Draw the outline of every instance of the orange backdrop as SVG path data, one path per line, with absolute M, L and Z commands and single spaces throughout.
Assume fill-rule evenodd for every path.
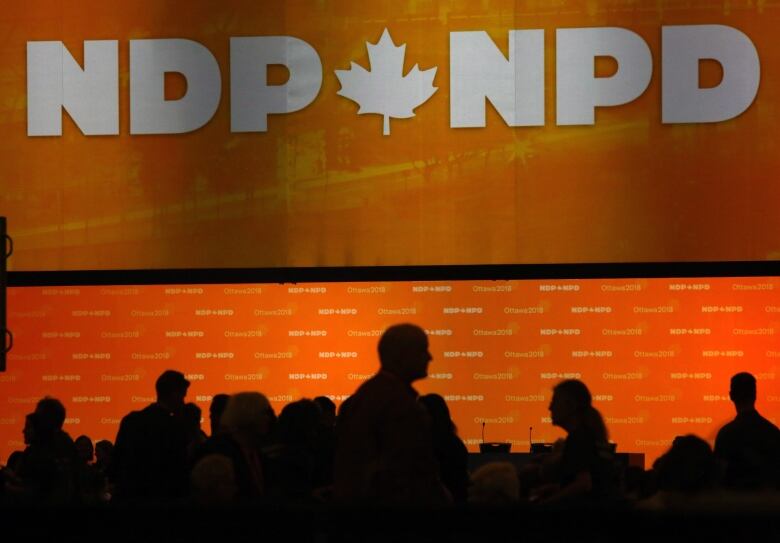
M 760 260 L 779 256 L 778 121 L 780 48 L 777 43 L 780 4 L 753 0 L 632 1 L 612 0 L 502 1 L 320 1 L 191 0 L 185 5 L 171 1 L 26 0 L 4 3 L 0 16 L 0 173 L 0 214 L 6 215 L 18 248 L 10 269 L 31 270 L 197 267 L 242 267 L 704 260 Z M 660 121 L 661 25 L 722 24 L 738 28 L 753 40 L 761 61 L 761 84 L 754 104 L 739 117 L 717 124 L 662 125 Z M 509 129 L 489 105 L 485 129 L 449 128 L 449 32 L 484 29 L 505 52 L 509 29 L 544 28 L 546 49 L 546 127 Z M 59 39 L 81 63 L 84 40 L 119 40 L 120 136 L 85 137 L 64 112 L 62 137 L 29 138 L 26 129 L 26 42 Z M 214 119 L 197 131 L 181 135 L 129 136 L 129 39 L 184 38 L 200 41 L 216 56 L 223 77 L 222 100 Z M 651 84 L 641 98 L 623 106 L 598 109 L 596 126 L 555 127 L 555 32 L 556 28 L 618 26 L 636 32 L 649 44 L 655 64 Z M 313 45 L 323 62 L 323 84 L 317 100 L 298 113 L 271 116 L 267 133 L 230 134 L 229 37 L 291 34 Z M 349 68 L 351 60 L 368 67 L 366 42 L 375 43 L 386 26 L 397 43 L 407 43 L 405 69 L 437 67 L 436 92 L 410 119 L 393 119 L 391 136 L 382 136 L 380 115 L 356 115 L 357 104 L 336 94 L 340 87 L 333 70 Z M 183 92 L 181 80 L 169 78 L 168 97 L 175 98 Z M 271 81 L 282 82 L 285 74 L 271 69 Z M 705 64 L 702 79 L 718 81 Z
M 758 410 L 775 423 L 780 419 L 778 374 L 780 354 L 780 278 L 722 278 L 706 279 L 557 280 L 352 283 L 12 288 L 9 297 L 9 325 L 15 335 L 15 347 L 8 357 L 8 371 L 0 376 L 0 460 L 21 447 L 24 416 L 44 394 L 60 398 L 68 408 L 67 432 L 114 440 L 121 416 L 154 401 L 154 379 L 168 367 L 184 371 L 192 383 L 188 397 L 206 412 L 213 393 L 258 389 L 268 395 L 277 413 L 284 404 L 302 397 L 328 395 L 339 403 L 377 370 L 376 346 L 380 333 L 390 324 L 406 321 L 418 323 L 428 330 L 433 358 L 429 378 L 415 384 L 419 391 L 445 395 L 460 433 L 470 450 L 477 450 L 484 420 L 486 441 L 511 441 L 513 451 L 528 451 L 528 427 L 533 427 L 534 441 L 550 442 L 563 434 L 551 426 L 548 409 L 552 387 L 564 378 L 580 378 L 589 386 L 620 451 L 646 453 L 648 464 L 668 448 L 674 436 L 692 432 L 712 441 L 718 428 L 735 415 L 728 397 L 729 377 L 739 371 L 750 371 L 758 378 Z

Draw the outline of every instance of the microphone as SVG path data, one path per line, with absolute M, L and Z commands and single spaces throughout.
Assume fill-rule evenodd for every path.
M 533 452 L 532 433 L 533 427 L 531 426 L 529 426 L 529 452 Z
M 482 425 L 482 441 L 483 445 L 485 441 L 484 439 L 485 427 L 485 423 L 483 420 Z

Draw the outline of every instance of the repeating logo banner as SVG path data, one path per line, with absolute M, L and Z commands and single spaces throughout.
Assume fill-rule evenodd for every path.
M 433 358 L 428 378 L 415 384 L 419 391 L 441 393 L 448 402 L 460 434 L 472 451 L 477 450 L 484 421 L 486 441 L 511 441 L 513 451 L 528 451 L 530 426 L 534 441 L 551 442 L 564 434 L 551 425 L 548 408 L 552 387 L 563 379 L 579 378 L 589 386 L 619 451 L 646 453 L 648 463 L 667 449 L 675 436 L 692 432 L 712 441 L 720 426 L 735 416 L 728 394 L 730 376 L 747 370 L 758 378 L 758 410 L 776 423 L 780 417 L 778 362 L 780 358 L 780 280 L 776 278 L 667 279 L 347 283 L 14 288 L 9 291 L 9 322 L 17 339 L 8 359 L 8 372 L 0 375 L 0 455 L 22 447 L 24 416 L 44 394 L 60 398 L 68 408 L 67 430 L 74 437 L 83 433 L 97 439 L 114 439 L 121 417 L 154 401 L 154 381 L 161 372 L 172 367 L 184 371 L 192 383 L 187 400 L 197 402 L 206 414 L 213 394 L 255 389 L 267 394 L 277 412 L 289 401 L 326 394 L 339 404 L 379 369 L 375 346 L 385 327 L 398 322 L 414 322 L 427 329 Z

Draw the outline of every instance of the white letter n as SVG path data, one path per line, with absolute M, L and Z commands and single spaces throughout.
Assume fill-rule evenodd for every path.
M 450 126 L 454 128 L 465 127 L 482 127 L 486 126 L 485 111 L 485 101 L 489 100 L 508 126 L 544 126 L 544 30 L 514 30 L 509 32 L 509 59 L 505 57 L 485 31 L 454 32 L 450 33 Z
M 62 107 L 66 110 L 84 135 L 117 135 L 119 131 L 118 90 L 118 42 L 114 40 L 84 41 L 84 69 L 80 67 L 61 41 L 27 42 L 27 132 L 29 136 L 58 136 L 62 134 Z

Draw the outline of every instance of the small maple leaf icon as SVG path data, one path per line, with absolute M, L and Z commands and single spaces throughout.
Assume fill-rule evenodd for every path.
M 429 99 L 438 89 L 432 85 L 436 73 L 437 67 L 422 71 L 415 65 L 406 76 L 402 75 L 406 44 L 396 47 L 386 27 L 380 39 L 376 45 L 366 42 L 371 70 L 369 71 L 352 61 L 350 70 L 334 70 L 342 86 L 338 94 L 356 102 L 360 107 L 357 114 L 371 113 L 384 115 L 383 135 L 389 135 L 390 131 L 389 118 L 409 118 L 414 116 L 414 109 Z

